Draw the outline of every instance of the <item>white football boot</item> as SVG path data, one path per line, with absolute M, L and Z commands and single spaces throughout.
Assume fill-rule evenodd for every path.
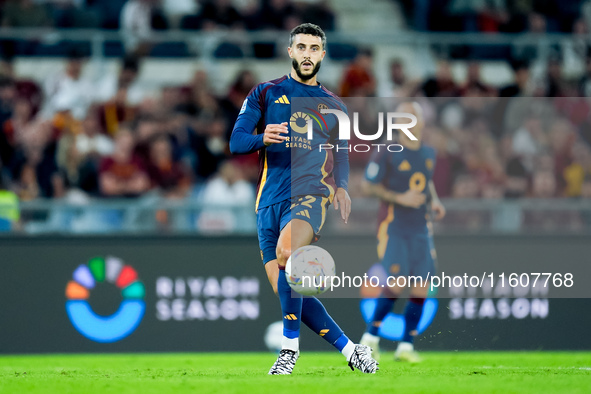
M 380 352 L 379 345 L 380 337 L 378 336 L 373 335 L 367 332 L 365 332 L 362 337 L 359 344 L 368 346 L 372 351 L 371 355 L 375 360 L 379 362 L 380 358 Z
M 413 344 L 408 342 L 400 342 L 398 345 L 396 352 L 395 350 L 394 358 L 396 361 L 400 361 L 412 363 L 418 363 L 422 361 L 419 355 L 414 349 Z

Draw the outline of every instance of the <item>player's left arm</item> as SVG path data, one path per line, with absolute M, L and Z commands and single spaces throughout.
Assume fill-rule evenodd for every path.
M 437 194 L 436 189 L 432 180 L 429 180 L 429 188 L 432 199 L 431 204 L 431 208 L 435 215 L 435 220 L 440 220 L 444 218 L 446 214 L 446 210 L 439 198 Z
M 349 169 L 348 140 L 341 140 L 335 141 L 336 135 L 337 134 L 333 133 L 333 141 L 336 142 L 332 145 L 337 145 L 338 149 L 335 149 L 334 156 L 334 166 L 333 173 L 337 189 L 333 202 L 335 210 L 340 210 L 342 219 L 347 223 L 351 210 L 351 200 L 348 191 Z

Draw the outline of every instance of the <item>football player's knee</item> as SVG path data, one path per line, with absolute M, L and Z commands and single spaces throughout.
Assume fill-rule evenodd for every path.
M 286 264 L 291 254 L 291 247 L 286 247 L 278 246 L 276 251 L 278 264 L 281 267 L 285 267 Z

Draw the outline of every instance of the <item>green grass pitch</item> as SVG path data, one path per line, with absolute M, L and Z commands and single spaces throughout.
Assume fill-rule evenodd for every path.
M 200 393 L 296 393 L 300 394 L 325 393 L 356 393 L 479 392 L 517 393 L 562 392 L 588 392 L 591 388 L 591 352 L 438 352 L 434 353 L 422 353 L 424 360 L 421 364 L 411 365 L 394 362 L 391 353 L 383 354 L 380 369 L 376 375 L 366 375 L 349 370 L 343 357 L 335 353 L 303 353 L 292 376 L 266 376 L 275 356 L 269 353 L 196 353 L 174 354 L 133 354 L 0 356 L 0 393 Z

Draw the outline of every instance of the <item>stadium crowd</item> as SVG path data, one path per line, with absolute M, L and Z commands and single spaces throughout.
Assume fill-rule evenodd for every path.
M 184 86 L 164 86 L 156 97 L 145 92 L 137 78 L 143 60 L 135 56 L 124 57 L 119 75 L 107 74 L 98 81 L 85 79 L 81 72 L 86 59 L 74 50 L 60 73 L 50 76 L 42 84 L 16 77 L 10 60 L 0 61 L 0 189 L 12 190 L 21 201 L 65 197 L 128 198 L 154 196 L 172 201 L 182 199 L 233 204 L 252 203 L 258 170 L 257 154 L 232 158 L 227 147 L 234 121 L 246 96 L 255 84 L 267 78 L 245 68 L 239 72 L 225 95 L 215 95 L 206 72 L 200 69 Z M 428 122 L 425 140 L 438 150 L 435 182 L 441 198 L 591 198 L 591 104 L 591 56 L 583 46 L 584 72 L 574 79 L 564 79 L 560 54 L 549 57 L 543 75 L 533 77 L 527 55 L 510 62 L 515 81 L 506 86 L 492 86 L 482 81 L 479 61 L 469 62 L 465 79 L 454 79 L 449 62 L 441 59 L 434 74 L 420 79 L 408 78 L 405 62 L 394 58 L 390 63 L 388 83 L 377 85 L 371 49 L 361 49 L 345 69 L 338 86 L 327 86 L 342 97 L 416 97 L 424 107 Z M 165 25 L 180 26 L 193 16 L 192 25 L 204 29 L 224 27 L 250 28 L 245 9 L 258 25 L 283 30 L 305 18 L 307 7 L 320 7 L 325 11 L 313 14 L 326 19 L 321 24 L 334 29 L 334 17 L 325 1 L 307 3 L 305 7 L 286 0 L 244 2 L 246 8 L 235 14 L 230 1 L 203 2 L 192 14 L 175 1 L 180 17 L 173 23 L 169 12 Z M 102 2 L 48 1 L 43 7 L 49 6 L 48 23 L 67 28 L 56 10 L 85 10 Z M 367 156 L 352 153 L 351 196 L 362 196 L 360 185 Z M 10 7 L 41 7 L 44 2 L 24 1 L 4 1 L 2 17 L 5 26 L 12 26 Z M 167 5 L 153 0 L 130 0 L 122 6 L 120 20 L 124 22 L 126 9 L 135 3 Z M 572 18 L 580 31 L 588 31 L 585 18 Z M 366 130 L 376 130 L 369 120 Z M 279 21 L 276 15 L 292 15 Z M 151 23 L 158 19 L 151 13 Z M 272 26 L 263 21 L 278 23 Z
M 233 123 L 248 92 L 260 80 L 252 71 L 242 70 L 223 97 L 212 94 L 205 71 L 198 71 L 186 85 L 163 87 L 159 97 L 146 96 L 136 81 L 140 63 L 134 59 L 125 59 L 118 77 L 108 75 L 97 86 L 80 76 L 84 59 L 73 56 L 60 74 L 48 78 L 43 86 L 13 77 L 11 63 L 2 63 L 0 82 L 0 152 L 2 180 L 5 187 L 15 191 L 21 200 L 62 197 L 72 188 L 97 197 L 134 197 L 156 189 L 166 198 L 184 198 L 217 176 L 230 185 L 241 179 L 254 183 L 257 175 L 257 154 L 244 157 L 231 157 L 227 146 Z M 589 102 L 585 97 L 589 77 L 585 75 L 576 82 L 560 78 L 560 65 L 551 60 L 545 79 L 534 84 L 530 79 L 527 62 L 514 62 L 515 83 L 502 87 L 489 86 L 481 81 L 478 63 L 470 63 L 465 81 L 454 81 L 448 62 L 440 61 L 436 74 L 423 80 L 407 80 L 402 62 L 394 60 L 391 65 L 390 86 L 376 86 L 370 51 L 362 51 L 345 70 L 340 86 L 331 87 L 343 97 L 419 97 L 427 112 L 430 126 L 424 138 L 438 149 L 435 181 L 441 197 L 483 198 L 550 197 L 591 197 L 591 123 Z M 352 165 L 359 171 L 367 157 L 351 154 Z

